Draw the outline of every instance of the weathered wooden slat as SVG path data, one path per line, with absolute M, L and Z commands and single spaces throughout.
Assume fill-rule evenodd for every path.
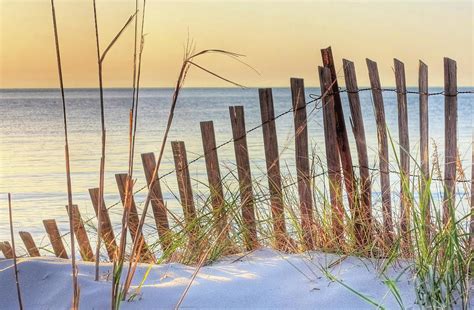
M 167 250 L 171 243 L 171 231 L 169 227 L 169 223 L 167 213 L 167 208 L 164 201 L 161 186 L 159 179 L 153 183 L 153 188 L 149 188 L 149 191 L 151 191 L 151 203 L 155 221 L 160 241 L 161 246 L 163 250 Z M 142 162 L 145 174 L 147 185 L 150 186 L 156 165 L 156 161 L 154 153 L 145 153 L 141 154 Z
M 341 168 L 339 162 L 337 140 L 336 135 L 336 117 L 334 107 L 334 100 L 333 91 L 331 87 L 332 79 L 330 69 L 326 67 L 318 67 L 321 88 L 321 92 L 325 94 L 323 98 L 323 117 L 327 166 L 329 185 L 331 208 L 332 206 L 332 221 L 333 241 L 334 245 L 340 246 L 344 244 L 344 210 L 342 196 L 342 187 Z
M 221 236 L 220 240 L 226 240 L 229 236 L 229 231 L 228 220 L 225 211 L 225 204 L 218 157 L 216 146 L 214 127 L 212 121 L 200 122 L 201 133 L 207 172 L 209 185 L 209 189 L 211 197 L 211 203 L 216 223 L 216 236 Z
M 425 229 L 426 239 L 429 243 L 430 237 L 431 220 L 430 203 L 430 192 L 427 183 L 430 177 L 429 156 L 429 125 L 428 102 L 428 66 L 420 60 L 419 63 L 419 103 L 420 125 L 420 157 L 421 161 L 420 166 L 422 175 L 421 182 L 421 209 L 423 212 L 422 216 L 425 218 Z
M 30 257 L 39 257 L 40 255 L 40 253 L 30 233 L 29 232 L 21 231 L 20 230 L 19 234 L 21 238 Z
M 195 207 L 189 170 L 188 167 L 187 156 L 184 141 L 174 141 L 171 142 L 175 166 L 180 198 L 185 220 L 185 226 L 189 239 L 190 243 L 194 243 L 199 236 L 199 226 L 197 222 L 197 215 Z
M 78 242 L 81 256 L 84 261 L 94 261 L 94 256 L 84 224 L 79 209 L 77 205 L 72 205 L 71 207 L 73 214 L 74 221 L 74 225 L 73 230 L 74 230 L 74 234 Z M 69 208 L 66 204 L 66 209 L 68 213 L 70 212 Z
M 394 59 L 395 76 L 397 95 L 398 119 L 400 154 L 400 208 L 401 212 L 400 227 L 404 250 L 409 250 L 411 247 L 410 224 L 411 212 L 410 189 L 410 156 L 408 124 L 408 110 L 407 103 L 406 84 L 404 64 L 397 59 Z
M 353 218 L 356 209 L 358 208 L 355 196 L 354 189 L 356 185 L 354 176 L 352 159 L 349 141 L 345 123 L 344 114 L 342 106 L 342 102 L 339 91 L 339 86 L 337 80 L 337 74 L 331 48 L 329 47 L 321 50 L 321 53 L 324 67 L 329 67 L 331 74 L 331 80 L 334 102 L 334 107 L 336 118 L 336 131 L 340 161 L 342 165 L 345 187 L 347 192 L 350 211 Z
M 43 223 L 46 231 L 50 240 L 54 252 L 56 256 L 57 257 L 61 258 L 68 259 L 68 256 L 61 237 L 55 220 L 53 219 L 45 219 L 47 220 L 43 220 Z
M 129 198 L 130 200 L 130 210 L 128 218 L 128 226 L 134 243 L 137 236 L 138 240 L 136 241 L 143 245 L 141 247 L 141 253 L 140 255 L 141 261 L 148 262 L 155 261 L 154 255 L 150 250 L 144 238 L 143 232 L 138 230 L 139 219 L 138 214 L 137 208 L 135 203 L 133 195 Z M 115 176 L 122 203 L 125 208 L 125 197 L 126 193 L 125 191 L 127 184 L 128 174 L 116 174 Z
M 13 250 L 9 242 L 7 241 L 3 241 L 5 242 L 0 242 L 0 249 L 2 252 L 2 253 L 6 259 L 12 259 L 13 257 Z
M 244 229 L 243 233 L 244 237 L 244 242 L 247 250 L 252 250 L 258 247 L 257 231 L 255 217 L 255 209 L 249 157 L 246 136 L 244 110 L 243 106 L 230 106 L 229 111 L 230 115 L 236 160 L 239 184 L 241 203 L 242 217 Z
M 286 232 L 286 228 L 284 210 L 284 206 L 282 194 L 282 187 L 280 169 L 278 147 L 274 110 L 272 91 L 269 87 L 265 89 L 259 89 L 259 94 L 263 135 L 265 153 L 267 170 L 270 196 L 271 210 L 273 222 L 273 228 L 276 242 L 275 245 L 277 249 L 284 250 L 288 250 L 288 237 Z
M 311 185 L 311 178 L 309 161 L 308 140 L 307 117 L 304 84 L 304 79 L 292 78 L 290 79 L 292 98 L 292 104 L 294 117 L 295 135 L 295 153 L 298 188 L 302 226 L 303 238 L 306 250 L 314 249 L 316 235 L 314 229 L 313 209 Z
M 104 200 L 101 205 L 101 237 L 104 242 L 107 252 L 109 258 L 112 262 L 115 259 L 117 248 L 115 237 L 111 222 L 105 202 Z M 90 196 L 94 209 L 97 217 L 98 215 L 99 201 L 100 194 L 99 196 L 99 188 L 90 188 L 89 191 Z
M 351 121 L 352 129 L 355 139 L 358 156 L 360 179 L 360 210 L 355 213 L 354 224 L 355 236 L 357 241 L 360 246 L 364 246 L 372 242 L 373 236 L 373 223 L 371 211 L 372 204 L 371 201 L 371 179 L 369 169 L 369 165 L 365 132 L 364 123 L 362 114 L 358 87 L 354 63 L 343 58 L 343 65 L 346 85 L 351 113 Z
M 382 198 L 382 207 L 384 227 L 384 239 L 388 246 L 393 242 L 393 225 L 391 205 L 391 195 L 389 170 L 388 147 L 388 141 L 384 105 L 377 63 L 369 59 L 366 59 L 372 91 L 372 95 L 374 104 L 377 129 L 378 144 L 379 164 L 381 186 Z
M 446 224 L 449 220 L 451 215 L 450 211 L 454 212 L 455 204 L 456 180 L 457 141 L 457 71 L 456 62 L 453 60 L 448 58 L 444 58 L 444 84 L 445 106 L 445 161 L 444 182 L 445 189 L 443 211 L 443 222 Z

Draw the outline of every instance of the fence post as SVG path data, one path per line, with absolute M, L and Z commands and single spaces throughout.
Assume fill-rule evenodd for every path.
M 43 220 L 43 223 L 46 231 L 50 240 L 54 252 L 56 256 L 57 257 L 61 258 L 68 259 L 68 255 L 67 254 L 55 220 L 53 219 L 45 219 L 47 220 Z
M 217 153 L 215 135 L 213 122 L 211 121 L 200 122 L 201 133 L 207 172 L 209 185 L 209 189 L 211 197 L 211 202 L 216 223 L 216 236 L 220 236 L 219 241 L 229 240 L 229 227 L 227 223 L 228 220 L 226 214 L 224 196 L 219 165 L 218 155 Z
M 3 241 L 5 242 L 0 242 L 0 250 L 1 250 L 3 254 L 6 259 L 12 259 L 13 257 L 13 251 L 11 246 L 9 242 L 7 241 Z
M 419 63 L 419 103 L 420 125 L 420 148 L 421 170 L 422 175 L 421 182 L 421 205 L 422 215 L 425 219 L 425 237 L 428 245 L 430 238 L 431 223 L 430 200 L 430 190 L 427 186 L 427 183 L 430 177 L 429 156 L 429 125 L 428 102 L 428 66 L 420 60 Z
M 457 142 L 457 73 L 456 62 L 453 60 L 448 58 L 444 58 L 444 84 L 445 106 L 445 171 L 444 176 L 445 188 L 443 210 L 443 223 L 447 224 L 451 216 L 451 211 L 454 211 L 455 203 L 456 181 Z
M 155 221 L 162 249 L 164 251 L 168 249 L 171 243 L 171 231 L 169 225 L 167 214 L 167 209 L 164 201 L 161 187 L 160 182 L 158 176 L 156 176 L 157 179 L 154 183 L 153 188 L 149 188 L 149 191 L 151 191 L 151 203 Z M 156 166 L 156 161 L 154 153 L 141 153 L 142 162 L 148 187 L 149 187 L 152 181 L 153 174 Z
M 295 153 L 298 188 L 302 226 L 302 233 L 306 251 L 314 248 L 316 235 L 314 229 L 313 209 L 312 202 L 311 179 L 308 150 L 308 140 L 307 117 L 304 86 L 304 80 L 299 78 L 290 78 L 292 98 L 292 104 L 294 117 L 295 135 Z
M 73 230 L 78 242 L 81 256 L 84 261 L 94 261 L 94 257 L 84 225 L 80 212 L 77 205 L 71 205 L 72 210 L 73 214 L 74 222 Z M 65 205 L 66 209 L 69 215 L 70 210 L 68 205 Z
M 109 259 L 112 261 L 115 259 L 116 252 L 117 250 L 117 246 L 114 233 L 111 222 L 105 202 L 104 200 L 101 205 L 101 237 L 105 244 Z M 94 209 L 97 217 L 98 215 L 99 199 L 99 188 L 90 188 L 89 191 L 90 196 Z
M 328 67 L 330 69 L 331 77 L 331 82 L 334 101 L 334 108 L 336 119 L 336 131 L 340 161 L 342 165 L 345 186 L 348 196 L 349 208 L 353 218 L 355 211 L 358 207 L 354 192 L 355 184 L 350 146 L 347 133 L 342 105 L 337 78 L 337 74 L 332 53 L 331 46 L 325 49 L 321 49 L 321 53 L 324 67 Z
M 21 231 L 20 230 L 19 234 L 22 240 L 25 245 L 27 251 L 30 257 L 37 257 L 41 256 L 39 251 L 30 233 L 29 232 Z
M 388 147 L 387 129 L 386 128 L 384 105 L 377 63 L 369 59 L 366 59 L 374 104 L 377 128 L 379 164 L 382 198 L 382 207 L 384 227 L 384 239 L 386 246 L 390 246 L 393 241 L 393 225 L 391 205 L 391 195 L 389 170 Z
M 289 246 L 289 241 L 286 230 L 282 189 L 280 170 L 278 147 L 272 92 L 270 88 L 259 89 L 259 94 L 263 135 L 265 153 L 267 170 L 270 196 L 272 219 L 273 217 L 273 226 L 276 242 L 276 248 L 280 250 L 288 250 Z
M 250 165 L 246 136 L 244 110 L 243 106 L 231 106 L 229 108 L 234 144 L 234 148 L 238 173 L 241 204 L 243 227 L 244 242 L 248 251 L 252 250 L 258 247 L 257 231 L 255 218 L 254 201 L 251 176 Z
M 199 236 L 199 223 L 197 223 L 197 214 L 195 208 L 191 182 L 188 166 L 186 151 L 184 141 L 171 141 L 172 148 L 179 191 L 181 203 L 183 210 L 185 221 L 185 229 L 189 237 L 189 242 L 191 245 L 196 242 Z
M 373 224 L 371 210 L 372 205 L 371 200 L 371 179 L 369 169 L 369 165 L 366 140 L 365 131 L 360 102 L 359 91 L 354 64 L 352 61 L 343 59 L 343 67 L 351 114 L 351 120 L 352 129 L 355 139 L 358 156 L 360 179 L 360 211 L 355 213 L 354 224 L 355 236 L 357 241 L 360 246 L 370 244 L 373 238 Z
M 406 89 L 406 84 L 404 64 L 397 59 L 394 59 L 395 77 L 396 82 L 398 115 L 399 138 L 400 150 L 400 163 L 401 167 L 400 180 L 400 192 L 401 196 L 400 203 L 401 216 L 400 225 L 404 250 L 409 251 L 411 242 L 410 229 L 411 202 L 410 199 L 410 156 L 408 124 L 407 98 Z
M 332 220 L 332 226 L 334 245 L 342 246 L 344 243 L 344 211 L 342 197 L 342 192 L 341 171 L 339 161 L 336 133 L 336 117 L 334 107 L 334 100 L 333 91 L 331 87 L 332 79 L 330 69 L 326 67 L 318 67 L 321 89 L 323 95 L 323 118 L 325 139 L 325 143 L 329 184 Z
M 144 238 L 143 232 L 138 230 L 139 218 L 137 209 L 132 192 L 130 199 L 130 210 L 128 218 L 128 225 L 133 242 L 135 242 L 135 238 L 137 235 L 139 244 L 142 244 L 140 257 L 142 258 L 141 261 L 151 262 L 156 260 L 155 259 L 153 254 L 150 250 Z M 116 174 L 115 176 L 121 199 L 123 205 L 125 208 L 125 190 L 127 182 L 128 176 L 127 174 Z

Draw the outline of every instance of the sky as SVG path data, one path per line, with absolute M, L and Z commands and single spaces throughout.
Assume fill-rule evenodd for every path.
M 455 58 L 458 68 L 458 86 L 474 86 L 474 14 L 473 1 L 274 1 L 257 0 L 249 1 L 174 1 L 148 0 L 146 9 L 145 38 L 141 84 L 145 87 L 172 87 L 177 79 L 183 56 L 183 48 L 188 36 L 196 42 L 196 51 L 213 48 L 226 50 L 246 55 L 243 60 L 258 70 L 258 74 L 242 64 L 222 55 L 209 55 L 197 60 L 199 64 L 227 78 L 249 87 L 274 87 L 289 86 L 290 77 L 304 77 L 306 86 L 319 86 L 316 67 L 321 65 L 320 49 L 331 45 L 339 72 L 342 77 L 342 57 L 354 61 L 360 86 L 369 85 L 365 58 L 378 62 L 382 86 L 393 86 L 395 82 L 393 71 L 393 58 L 404 61 L 408 85 L 417 85 L 418 60 L 423 60 L 429 67 L 429 86 L 443 86 L 443 57 Z M 0 0 L 1 29 L 0 34 L 0 88 L 52 88 L 58 86 L 58 80 L 50 0 Z M 92 0 L 55 0 L 65 83 L 66 87 L 98 87 L 96 52 Z M 104 87 L 130 87 L 132 83 L 133 55 L 133 23 L 109 53 L 104 62 Z M 135 0 L 96 0 L 98 7 L 99 31 L 101 46 L 106 47 L 134 10 Z M 196 87 L 227 87 L 226 83 L 196 69 L 192 69 L 185 86 Z

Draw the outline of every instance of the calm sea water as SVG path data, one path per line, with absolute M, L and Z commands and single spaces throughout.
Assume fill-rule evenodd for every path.
M 67 200 L 61 103 L 58 90 L 0 90 L 0 110 L 2 117 L 0 128 L 0 240 L 9 240 L 6 192 L 11 192 L 13 197 L 14 219 L 16 229 L 30 231 L 39 245 L 46 245 L 42 223 L 44 218 L 55 218 L 62 232 L 66 232 L 68 227 L 65 206 Z M 228 105 L 241 105 L 245 107 L 246 125 L 248 129 L 260 124 L 260 116 L 257 89 L 185 89 L 180 96 L 169 140 L 185 140 L 189 161 L 203 153 L 199 122 L 213 119 L 218 144 L 227 141 L 231 136 Z M 98 177 L 100 153 L 100 113 L 97 89 L 72 89 L 66 91 L 70 140 L 73 197 L 74 203 L 79 205 L 83 218 L 91 218 L 94 214 L 88 192 L 89 188 L 98 187 Z M 107 89 L 105 93 L 107 139 L 106 158 L 105 199 L 108 206 L 119 200 L 114 174 L 127 171 L 128 157 L 128 115 L 131 102 L 131 89 Z M 172 89 L 142 89 L 140 95 L 135 165 L 136 189 L 146 185 L 139 155 L 144 152 L 158 152 L 161 141 L 171 99 Z M 459 95 L 458 106 L 459 149 L 464 167 L 469 179 L 473 128 L 472 118 L 473 95 Z M 294 173 L 294 132 L 292 114 L 290 113 L 276 121 L 282 162 L 282 169 L 285 174 Z M 430 137 L 437 145 L 443 164 L 444 132 L 444 96 L 430 96 L 429 101 Z M 371 165 L 377 168 L 377 140 L 372 101 L 370 92 L 361 92 L 361 99 Z M 322 111 L 311 104 L 308 108 L 310 145 L 325 166 L 324 133 L 322 123 Z M 248 135 L 248 140 L 253 176 L 266 186 L 262 133 L 259 128 Z M 408 95 L 410 146 L 413 156 L 417 158 L 419 146 L 418 95 Z M 384 93 L 387 124 L 395 143 L 398 141 L 396 95 L 390 91 Z M 202 159 L 189 166 L 196 195 L 207 192 L 199 181 L 206 182 L 205 165 Z M 291 94 L 288 88 L 278 88 L 273 90 L 276 115 L 291 108 Z M 162 179 L 164 194 L 170 208 L 179 209 L 173 192 L 177 192 L 175 174 Z M 232 143 L 218 150 L 224 174 L 235 165 L 234 151 Z M 173 169 L 172 149 L 168 143 L 160 173 L 163 174 Z M 112 221 L 118 226 L 121 208 L 120 204 L 111 210 Z M 346 95 L 342 94 L 348 129 L 350 112 Z M 349 133 L 355 165 L 358 160 L 353 135 Z M 135 198 L 140 208 L 145 192 L 141 191 Z M 320 94 L 319 89 L 307 88 L 305 94 Z M 374 179 L 374 196 L 378 194 L 378 179 Z M 390 148 L 391 163 L 395 165 L 394 152 Z M 438 92 L 440 88 L 432 88 L 429 92 Z M 396 176 L 392 176 L 392 183 L 398 182 Z M 394 199 L 399 194 L 394 192 Z

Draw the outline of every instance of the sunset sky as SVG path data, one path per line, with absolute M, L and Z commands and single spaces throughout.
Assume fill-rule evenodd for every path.
M 171 1 L 147 0 L 146 34 L 141 85 L 148 87 L 170 87 L 175 83 L 183 54 L 183 46 L 189 33 L 197 45 L 197 50 L 211 48 L 223 49 L 247 55 L 245 61 L 257 69 L 260 75 L 232 60 L 218 55 L 205 56 L 199 63 L 226 77 L 250 87 L 267 86 L 289 86 L 289 77 L 303 77 L 307 86 L 315 86 L 319 84 L 316 74 L 317 66 L 321 64 L 320 49 L 331 45 L 339 68 L 343 57 L 355 61 L 360 86 L 368 84 L 365 57 L 378 61 L 382 85 L 387 86 L 395 85 L 392 68 L 394 56 L 405 63 L 408 85 L 417 85 L 418 59 L 422 59 L 429 67 L 430 86 L 440 86 L 443 80 L 443 56 L 449 56 L 458 62 L 458 84 L 468 86 L 473 85 L 474 51 L 474 11 L 472 1 L 264 1 Z M 51 13 L 50 0 L 0 0 L 1 27 L 0 64 L 0 88 L 14 88 L 57 87 L 58 83 Z M 97 87 L 97 73 L 92 0 L 56 0 L 57 13 L 65 83 L 65 87 Z M 129 27 L 124 35 L 109 54 L 104 65 L 105 87 L 127 87 L 131 86 L 133 47 L 133 27 Z M 135 0 L 97 0 L 101 43 L 104 48 L 134 10 Z M 224 87 L 229 85 L 194 69 L 188 79 L 186 86 Z

